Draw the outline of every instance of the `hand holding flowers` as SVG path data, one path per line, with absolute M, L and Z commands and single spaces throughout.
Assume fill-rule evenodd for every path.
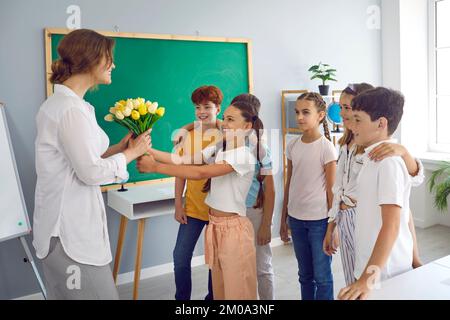
M 142 173 L 151 172 L 157 172 L 157 168 L 158 162 L 154 159 L 153 155 L 149 154 L 151 155 L 146 155 L 141 157 L 137 159 L 137 167 L 138 171 Z
M 127 149 L 123 151 L 124 154 L 126 158 L 127 164 L 136 159 L 147 153 L 149 149 L 151 142 L 149 131 L 147 131 L 140 135 L 135 139 L 130 139 L 130 141 Z

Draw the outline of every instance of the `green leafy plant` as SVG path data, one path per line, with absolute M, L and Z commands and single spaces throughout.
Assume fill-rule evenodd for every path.
M 333 77 L 337 76 L 335 74 L 336 70 L 329 65 L 327 64 L 322 64 L 320 61 L 319 64 L 311 66 L 311 67 L 307 70 L 313 74 L 314 75 L 310 78 L 311 80 L 316 79 L 320 79 L 322 80 L 322 84 L 325 85 L 327 81 L 338 81 Z
M 430 192 L 434 193 L 434 204 L 437 209 L 443 212 L 447 212 L 448 205 L 447 198 L 450 193 L 450 162 L 441 162 L 441 163 L 438 169 L 432 172 L 432 174 L 428 182 L 428 185 Z

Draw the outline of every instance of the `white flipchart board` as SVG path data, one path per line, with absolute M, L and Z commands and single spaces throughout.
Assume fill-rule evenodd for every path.
M 0 242 L 10 239 L 19 237 L 30 233 L 31 228 L 23 195 L 11 142 L 7 124 L 4 104 L 0 103 Z

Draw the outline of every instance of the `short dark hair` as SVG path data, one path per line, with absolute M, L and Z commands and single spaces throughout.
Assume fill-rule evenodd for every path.
M 397 128 L 403 115 L 404 97 L 401 92 L 382 87 L 378 87 L 364 92 L 356 96 L 352 101 L 352 109 L 355 111 L 363 111 L 369 114 L 371 121 L 374 121 L 384 116 L 388 121 L 388 134 L 392 135 Z

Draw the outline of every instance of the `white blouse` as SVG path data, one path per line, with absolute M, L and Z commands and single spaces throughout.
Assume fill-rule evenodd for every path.
M 342 202 L 351 207 L 355 207 L 357 205 L 351 199 L 355 200 L 357 203 L 357 180 L 363 164 L 364 154 L 356 154 L 356 147 L 355 143 L 349 150 L 347 145 L 345 145 L 340 148 L 337 166 L 335 182 L 332 189 L 333 193 L 333 204 L 328 214 L 330 222 L 334 221 L 340 209 L 340 203 Z M 419 169 L 418 175 L 411 177 L 412 186 L 419 186 L 424 180 L 424 168 L 422 162 L 416 158 Z M 394 139 L 387 141 L 393 143 L 397 142 Z
M 33 242 L 38 258 L 43 259 L 48 255 L 51 237 L 59 237 L 65 252 L 69 257 L 79 263 L 100 266 L 110 263 L 112 259 L 107 226 L 106 213 L 100 185 L 123 182 L 128 179 L 126 159 L 122 152 L 105 159 L 101 157 L 109 147 L 109 138 L 97 123 L 93 106 L 79 97 L 70 89 L 63 85 L 55 85 L 53 94 L 41 106 L 36 118 L 37 126 L 37 137 L 35 143 L 37 180 L 35 195 L 35 206 L 33 224 Z

